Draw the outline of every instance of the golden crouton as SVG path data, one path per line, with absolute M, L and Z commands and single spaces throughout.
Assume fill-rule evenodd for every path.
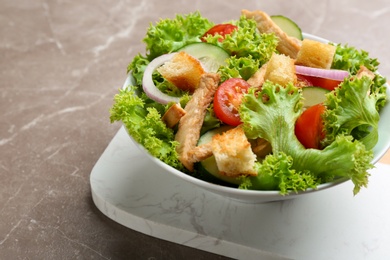
M 245 135 L 244 131 L 241 127 L 237 127 L 220 134 L 213 136 L 212 141 L 212 148 L 213 154 L 216 160 L 217 166 L 220 174 L 231 177 L 237 177 L 243 175 L 257 176 L 257 172 L 255 171 L 255 167 L 256 155 L 252 152 L 251 145 Z
M 180 121 L 181 117 L 183 117 L 186 113 L 186 111 L 181 107 L 179 103 L 175 103 L 177 104 L 173 104 L 165 113 L 162 117 L 161 120 L 168 126 L 166 127 L 172 128 Z
M 295 64 L 310 67 L 317 68 L 330 69 L 332 64 L 336 49 L 336 47 L 332 45 L 308 39 L 303 39 L 302 44 L 300 51 L 299 51 L 296 59 Z
M 268 80 L 274 83 L 281 84 L 279 85 L 285 86 L 289 83 L 295 84 L 297 80 L 297 75 L 296 77 L 295 69 L 294 60 L 287 56 L 282 54 L 278 54 L 274 53 L 271 57 L 267 64 L 265 75 L 265 80 Z
M 157 70 L 164 78 L 173 84 L 180 89 L 193 93 L 198 86 L 200 81 L 201 77 L 205 72 L 199 60 L 184 52 L 179 52 L 173 56 L 172 60 L 165 63 L 160 67 Z

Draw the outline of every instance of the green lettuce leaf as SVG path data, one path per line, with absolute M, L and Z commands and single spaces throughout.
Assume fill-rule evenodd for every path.
M 345 70 L 349 71 L 354 76 L 359 70 L 361 66 L 364 66 L 371 71 L 377 71 L 379 63 L 376 59 L 370 57 L 368 52 L 361 50 L 360 51 L 354 47 L 346 45 L 338 44 L 336 46 L 336 53 L 335 53 L 332 65 L 332 69 L 336 69 Z
M 356 75 L 359 70 L 363 66 L 373 72 L 376 76 L 373 81 L 370 88 L 371 88 L 370 93 L 377 93 L 378 99 L 377 98 L 376 109 L 379 111 L 385 105 L 386 101 L 386 87 L 385 85 L 387 81 L 386 78 L 381 75 L 377 72 L 379 64 L 378 60 L 369 56 L 369 53 L 363 50 L 359 50 L 354 47 L 346 45 L 338 44 L 336 46 L 336 53 L 335 53 L 332 65 L 332 69 L 336 69 L 345 70 L 349 71 L 351 75 Z
M 259 69 L 260 65 L 260 64 L 259 60 L 254 59 L 250 56 L 246 57 L 241 57 L 239 58 L 235 56 L 232 56 L 226 61 L 228 65 L 220 67 L 218 71 L 221 75 L 221 82 L 223 82 L 230 78 L 244 78 L 242 79 L 247 80 Z
M 243 182 L 246 189 L 267 190 L 279 190 L 282 195 L 292 191 L 297 192 L 311 188 L 315 189 L 320 183 L 320 178 L 317 177 L 311 174 L 307 171 L 298 171 L 293 168 L 293 158 L 282 151 L 278 153 L 269 155 L 260 163 L 256 161 L 256 169 L 259 174 L 255 177 L 247 177 L 248 179 Z M 241 184 L 240 188 L 244 188 Z
M 221 122 L 216 116 L 213 108 L 213 104 L 212 102 L 208 108 L 207 107 L 206 113 L 202 127 L 200 133 L 200 135 L 202 135 L 208 131 L 212 129 L 214 129 L 220 127 L 221 123 Z
M 154 25 L 151 24 L 147 31 L 146 37 L 143 40 L 146 44 L 147 57 L 150 61 L 155 58 L 164 54 L 172 52 L 190 43 L 197 42 L 201 42 L 200 38 L 209 28 L 213 26 L 213 23 L 201 16 L 199 12 L 196 12 L 185 15 L 178 15 L 173 19 L 163 19 Z
M 148 99 L 139 97 L 135 93 L 135 87 L 129 87 L 122 90 L 114 96 L 114 104 L 110 110 L 110 118 L 111 122 L 122 121 L 127 130 L 134 140 L 143 146 L 153 156 L 159 159 L 169 165 L 181 171 L 185 171 L 185 169 L 179 160 L 176 150 L 178 143 L 174 141 L 174 134 L 173 130 L 167 127 L 161 119 L 161 115 L 159 111 L 163 109 L 160 105 L 155 106 L 147 103 Z
M 127 68 L 127 73 L 130 73 L 131 71 L 133 78 L 134 76 L 135 81 L 138 86 L 142 86 L 142 81 L 144 72 L 147 66 L 150 62 L 147 58 L 140 54 L 137 54 L 129 64 Z
M 253 189 L 263 188 L 258 186 L 265 173 L 272 176 L 267 178 L 274 181 L 273 185 L 277 185 L 282 194 L 292 191 L 304 190 L 317 184 L 327 182 L 339 178 L 350 178 L 354 184 L 354 195 L 362 188 L 368 184 L 368 169 L 372 168 L 371 162 L 373 155 L 371 151 L 367 150 L 363 144 L 348 135 L 338 135 L 333 142 L 322 150 L 312 149 L 305 149 L 295 136 L 294 128 L 296 119 L 300 116 L 302 107 L 301 94 L 297 88 L 290 83 L 284 88 L 276 84 L 266 81 L 260 93 L 255 93 L 253 89 L 246 95 L 240 109 L 240 115 L 246 135 L 251 139 L 264 138 L 272 144 L 272 155 L 268 155 L 258 168 L 262 169 L 267 168 L 273 170 L 259 171 L 257 177 L 248 177 Z M 246 179 L 245 187 L 249 186 Z
M 385 99 L 386 97 L 385 93 L 377 92 L 371 93 L 371 88 L 373 81 L 367 77 L 363 77 L 360 79 L 354 78 L 345 80 L 341 83 L 340 87 L 331 92 L 326 95 L 327 99 L 324 103 L 327 107 L 324 117 L 326 137 L 324 141 L 325 145 L 332 143 L 338 134 L 342 133 L 350 135 L 359 140 L 366 146 L 367 150 L 371 150 L 376 144 L 378 140 L 378 124 L 380 116 L 376 105 L 379 99 Z
M 247 57 L 251 56 L 253 59 L 258 60 L 260 66 L 267 62 L 275 51 L 278 41 L 277 37 L 273 34 L 262 34 L 258 31 L 256 23 L 253 19 L 248 19 L 243 16 L 241 16 L 239 20 L 231 22 L 239 27 L 230 34 L 225 35 L 225 39 L 221 42 L 218 41 L 219 37 L 218 35 L 214 36 L 210 35 L 206 37 L 206 41 L 215 45 L 219 46 L 227 51 L 231 56 L 242 57 Z

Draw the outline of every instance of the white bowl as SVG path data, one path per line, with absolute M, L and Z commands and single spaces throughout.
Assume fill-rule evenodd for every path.
M 307 194 L 324 190 L 338 185 L 349 180 L 344 178 L 336 180 L 337 181 L 322 184 L 317 187 L 317 189 L 310 189 L 297 193 L 293 192 L 286 195 L 282 195 L 277 191 L 245 190 L 214 184 L 198 179 L 180 171 L 168 165 L 156 158 L 150 155 L 144 147 L 138 143 L 129 135 L 138 148 L 145 153 L 145 156 L 149 157 L 154 163 L 161 167 L 162 170 L 168 174 L 172 174 L 197 186 L 217 194 L 236 200 L 247 203 L 260 203 L 290 199 Z M 379 140 L 373 150 L 374 156 L 372 162 L 373 164 L 377 163 L 380 159 L 386 153 L 390 146 L 390 129 L 388 125 L 390 121 L 390 106 L 388 102 L 380 112 L 381 117 L 379 123 L 378 129 L 379 133 Z M 308 34 L 303 34 L 305 38 L 307 38 L 323 42 L 328 42 L 328 40 Z M 123 87 L 135 84 L 134 79 L 130 74 L 126 80 Z M 387 95 L 390 96 L 390 88 L 388 84 L 386 84 L 387 88 Z

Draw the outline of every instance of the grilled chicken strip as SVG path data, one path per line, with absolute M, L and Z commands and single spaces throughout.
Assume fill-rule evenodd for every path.
M 212 156 L 213 155 L 211 142 L 210 142 L 197 146 L 189 151 L 190 160 L 195 163 L 195 162 L 199 162 L 204 160 Z
M 301 46 L 301 41 L 293 37 L 288 36 L 285 32 L 280 29 L 272 20 L 268 14 L 262 11 L 258 10 L 254 11 L 242 10 L 241 14 L 245 16 L 245 17 L 254 19 L 257 23 L 257 27 L 261 33 L 274 33 L 278 37 L 279 41 L 277 49 L 280 53 L 287 55 L 294 59 L 296 58 Z
M 180 120 L 178 130 L 174 139 L 179 142 L 177 149 L 179 155 L 179 159 L 188 170 L 193 171 L 194 165 L 190 151 L 196 146 L 200 136 L 200 132 L 206 112 L 206 110 L 212 101 L 220 80 L 219 74 L 207 73 L 202 75 L 199 86 L 195 91 L 191 99 L 187 104 L 184 109 L 186 113 Z
M 252 87 L 259 89 L 261 89 L 262 86 L 265 80 L 265 76 L 267 69 L 267 64 L 265 64 L 259 68 L 247 81 L 251 86 Z

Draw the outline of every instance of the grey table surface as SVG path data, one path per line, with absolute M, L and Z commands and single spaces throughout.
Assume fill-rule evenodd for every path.
M 120 123 L 110 124 L 109 112 L 114 96 L 125 80 L 127 65 L 134 55 L 145 50 L 142 41 L 149 23 L 157 21 L 161 18 L 173 18 L 178 12 L 183 14 L 199 10 L 203 15 L 216 23 L 238 18 L 242 9 L 260 9 L 272 14 L 282 14 L 291 18 L 306 32 L 326 38 L 338 43 L 346 43 L 368 51 L 381 61 L 380 70 L 383 75 L 390 76 L 390 50 L 388 46 L 390 39 L 390 8 L 386 0 L 326 1 L 293 0 L 259 1 L 252 0 L 242 1 L 163 1 L 159 0 L 147 1 L 123 0 L 116 1 L 98 0 L 70 1 L 64 0 L 14 1 L 0 0 L 0 209 L 0 259 L 226 259 L 224 257 L 154 238 L 124 227 L 103 215 L 92 202 L 89 178 L 92 168 L 120 127 Z M 390 163 L 389 152 L 381 162 Z

